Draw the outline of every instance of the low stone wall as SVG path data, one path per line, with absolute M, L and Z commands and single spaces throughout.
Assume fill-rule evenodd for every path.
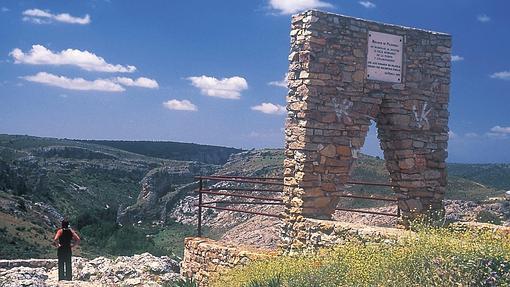
M 0 260 L 0 269 L 9 269 L 17 267 L 41 268 L 50 269 L 51 269 L 57 266 L 57 259 L 18 259 L 14 260 Z
M 321 248 L 328 248 L 348 242 L 358 241 L 361 242 L 394 242 L 400 237 L 411 232 L 403 229 L 386 227 L 380 227 L 334 221 L 303 218 L 301 222 L 294 223 L 295 233 L 292 238 L 287 236 L 281 237 L 281 246 L 285 254 L 291 254 L 304 252 L 307 253 L 314 252 Z
M 223 272 L 238 266 L 242 266 L 253 261 L 272 257 L 277 255 L 277 251 L 251 249 L 244 247 L 230 245 L 205 238 L 199 238 L 191 237 L 185 239 L 184 256 L 181 265 L 181 275 L 195 279 L 199 286 L 209 286 L 209 281 L 211 277 L 218 276 Z

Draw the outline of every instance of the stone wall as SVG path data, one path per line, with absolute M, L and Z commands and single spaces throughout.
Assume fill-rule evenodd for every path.
M 364 143 L 371 121 L 375 121 L 393 188 L 399 200 L 398 204 L 405 221 L 423 215 L 442 214 L 446 182 L 446 166 L 448 131 L 448 104 L 449 98 L 451 37 L 445 34 L 386 24 L 317 11 L 308 11 L 292 17 L 290 65 L 288 74 L 289 92 L 287 97 L 286 144 L 284 179 L 285 202 L 287 215 L 283 229 L 283 237 L 295 239 L 287 245 L 290 249 L 304 244 L 299 234 L 304 218 L 309 217 L 328 219 L 339 201 L 338 193 L 343 191 L 358 153 Z M 371 80 L 367 74 L 368 37 L 371 32 L 380 32 L 398 36 L 402 38 L 402 71 L 397 83 Z
M 392 243 L 402 236 L 413 232 L 402 229 L 371 226 L 334 221 L 313 219 L 308 218 L 296 223 L 296 228 L 300 231 L 296 236 L 296 238 L 292 238 L 283 236 L 281 242 L 283 249 L 286 253 L 291 255 L 297 252 L 312 253 L 317 251 L 321 248 L 328 248 L 341 245 L 347 242 L 353 242 Z M 284 249 L 293 242 L 295 242 L 292 250 Z
M 58 265 L 57 264 L 57 259 L 17 259 L 13 260 L 0 260 L 0 269 L 8 269 L 18 267 L 41 268 L 49 269 L 53 268 Z
M 218 275 L 225 271 L 237 266 L 241 266 L 253 261 L 272 257 L 278 254 L 273 251 L 258 250 L 248 249 L 237 246 L 230 245 L 205 238 L 185 238 L 184 255 L 181 265 L 181 275 L 194 279 L 201 286 L 208 286 L 210 278 Z

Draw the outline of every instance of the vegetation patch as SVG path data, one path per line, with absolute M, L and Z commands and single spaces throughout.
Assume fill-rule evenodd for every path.
M 190 160 L 214 164 L 224 164 L 228 159 L 230 155 L 241 152 L 242 150 L 234 148 L 195 144 L 163 141 L 126 141 L 104 140 L 85 140 L 80 142 L 91 144 L 95 144 L 103 146 L 107 146 L 126 151 L 142 155 L 159 158 L 178 160 Z
M 477 222 L 494 224 L 496 225 L 500 225 L 502 224 L 502 220 L 501 219 L 498 215 L 493 212 L 486 210 L 482 210 L 477 214 L 476 219 Z
M 0 259 L 15 259 L 45 257 L 54 257 L 54 251 L 51 245 L 51 231 L 47 231 L 32 223 L 20 219 L 0 211 Z
M 116 215 L 113 209 L 82 213 L 72 220 L 82 240 L 81 249 L 83 256 L 92 258 L 98 256 L 130 256 L 147 252 L 157 256 L 183 257 L 183 247 L 182 243 L 185 237 L 193 236 L 196 232 L 194 227 L 175 222 L 168 222 L 164 225 L 140 224 L 122 226 L 116 223 Z
M 247 266 L 235 269 L 216 279 L 212 286 L 274 287 L 279 286 L 455 286 L 510 286 L 510 235 L 479 230 L 457 231 L 446 229 L 427 228 L 419 231 L 414 235 L 402 238 L 395 244 L 380 244 L 351 242 L 331 250 L 324 250 L 315 255 L 287 256 L 252 263 Z

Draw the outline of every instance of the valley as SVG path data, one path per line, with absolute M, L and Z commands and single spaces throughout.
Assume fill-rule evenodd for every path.
M 84 141 L 9 135 L 0 135 L 0 258 L 55 258 L 51 239 L 61 219 L 67 217 L 85 240 L 75 254 L 86 257 L 130 255 L 148 252 L 157 255 L 182 256 L 182 239 L 195 234 L 196 214 L 195 175 L 232 175 L 262 177 L 282 177 L 283 149 L 266 149 L 245 151 L 237 149 L 191 144 L 171 144 L 144 142 Z M 504 164 L 449 164 L 449 183 L 446 196 L 447 216 L 452 220 L 496 220 L 500 224 L 508 224 L 510 216 L 508 202 L 501 199 L 504 191 L 509 189 L 510 167 Z M 238 240 L 274 247 L 277 230 L 277 222 L 256 216 L 216 210 L 205 210 L 204 215 L 205 232 L 208 237 L 233 241 Z M 383 160 L 362 154 L 353 172 L 353 179 L 383 182 L 388 179 Z M 337 212 L 335 219 L 379 225 L 395 224 L 389 218 Z M 393 207 L 356 200 L 343 200 L 341 204 L 350 207 L 388 210 Z M 392 194 L 390 189 L 353 187 L 349 191 L 367 194 Z

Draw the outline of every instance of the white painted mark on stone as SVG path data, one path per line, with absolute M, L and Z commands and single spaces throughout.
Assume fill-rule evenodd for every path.
M 344 100 L 340 103 L 339 104 L 336 98 L 333 98 L 333 102 L 335 110 L 337 117 L 339 120 L 343 118 L 344 116 L 348 118 L 349 118 L 349 109 L 353 106 L 353 102 L 347 99 L 342 99 Z
M 429 125 L 428 116 L 429 114 L 432 110 L 432 108 L 427 109 L 428 102 L 425 102 L 420 112 L 418 114 L 418 109 L 416 105 L 413 105 L 413 113 L 419 129 L 427 129 L 431 126 Z
M 359 149 L 352 148 L 351 150 L 352 156 L 354 159 L 357 159 L 359 154 Z

